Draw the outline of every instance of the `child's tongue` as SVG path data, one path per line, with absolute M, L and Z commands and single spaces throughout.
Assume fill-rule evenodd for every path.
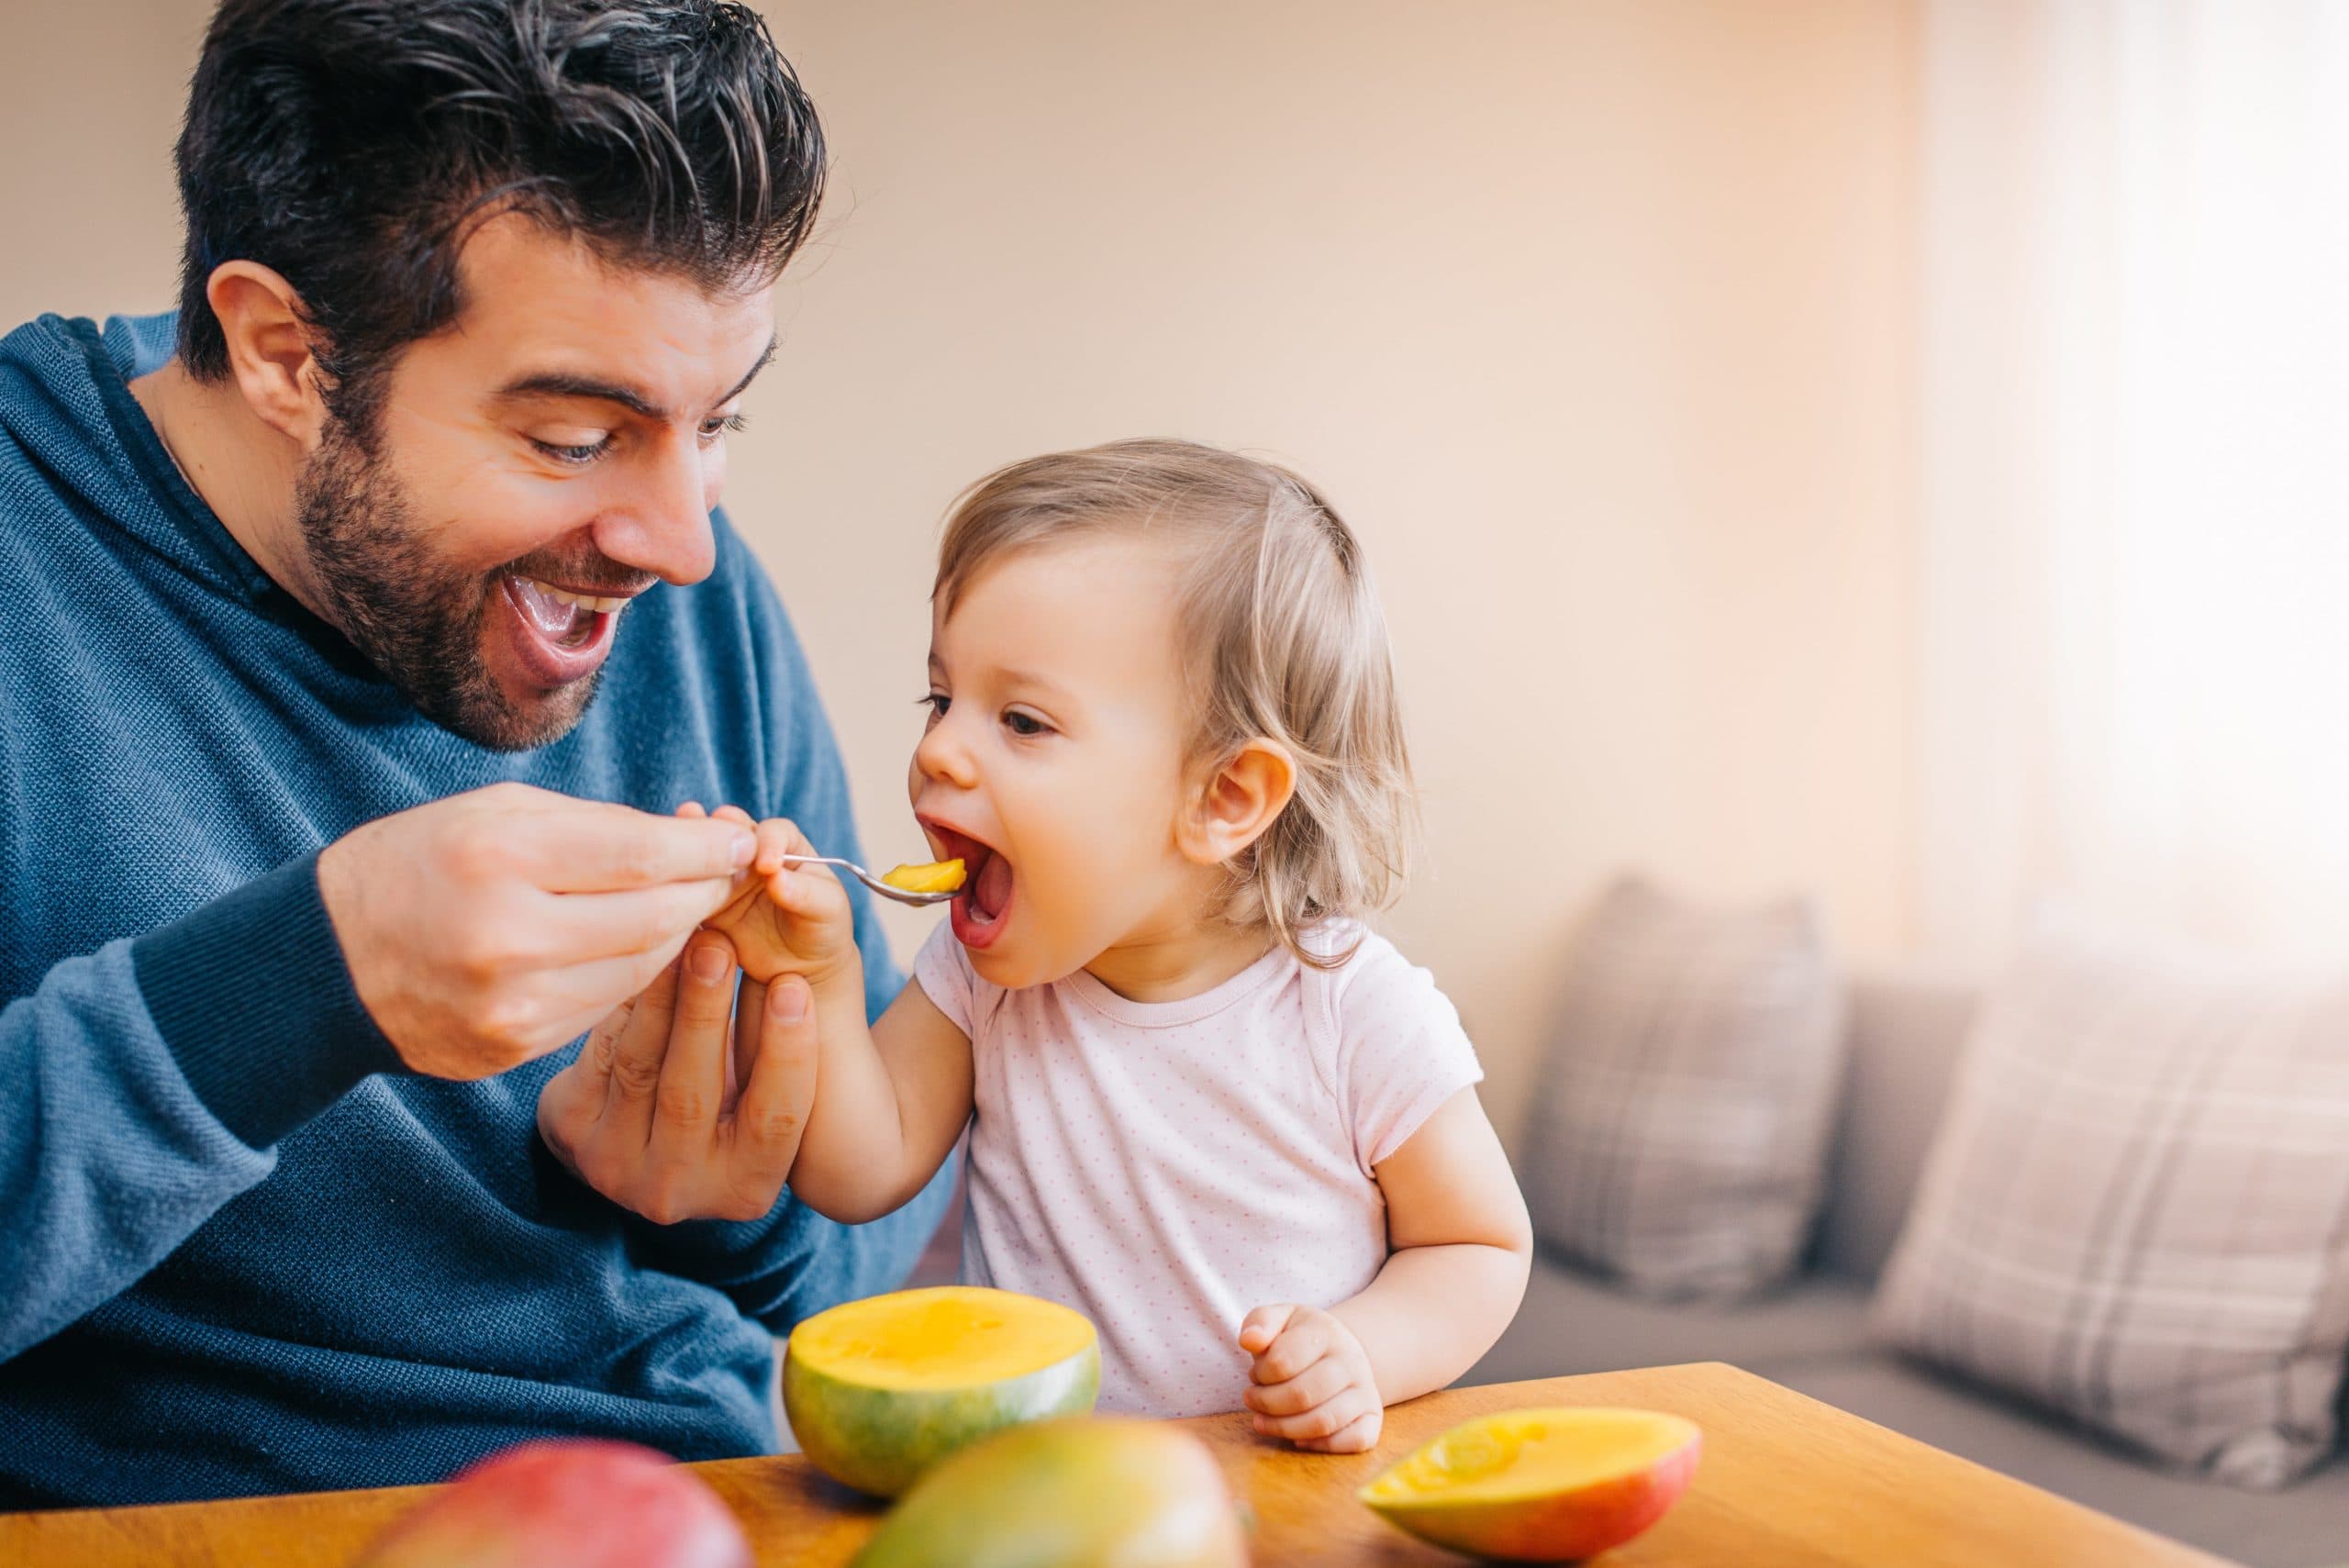
M 1013 869 L 1007 859 L 999 854 L 990 854 L 981 869 L 973 886 L 971 901 L 973 914 L 981 920 L 992 921 L 1000 916 L 1011 895 L 1013 881 Z

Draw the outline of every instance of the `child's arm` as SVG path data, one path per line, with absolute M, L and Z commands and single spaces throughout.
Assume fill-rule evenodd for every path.
M 949 1153 L 972 1113 L 973 1076 L 968 1040 L 915 983 L 908 983 L 879 1020 L 867 1028 L 863 969 L 846 894 L 827 867 L 783 866 L 780 856 L 816 852 L 792 824 L 778 820 L 761 824 L 752 879 L 732 902 L 706 923 L 728 933 L 745 974 L 763 984 L 784 973 L 801 973 L 810 986 L 819 1044 L 814 1098 L 787 1183 L 796 1196 L 832 1219 L 856 1224 L 893 1211 L 918 1193 Z
M 1384 1407 L 1447 1385 L 1488 1350 L 1515 1316 L 1529 1275 L 1532 1245 L 1529 1217 L 1508 1161 L 1472 1087 L 1454 1094 L 1375 1172 L 1387 1205 L 1390 1256 L 1375 1280 L 1361 1293 L 1326 1311 L 1292 1305 L 1260 1306 L 1243 1321 L 1239 1344 L 1255 1358 L 1246 1401 L 1257 1430 L 1319 1451 L 1351 1452 L 1370 1449 L 1380 1433 Z

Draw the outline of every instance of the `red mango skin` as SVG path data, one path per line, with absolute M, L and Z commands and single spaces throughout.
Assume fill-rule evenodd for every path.
M 1655 1523 L 1687 1490 L 1703 1446 L 1699 1435 L 1642 1472 L 1566 1493 L 1505 1503 L 1435 1505 L 1410 1511 L 1426 1518 L 1426 1539 L 1486 1557 L 1510 1561 L 1550 1562 L 1590 1557 L 1631 1540 Z M 1400 1524 L 1403 1517 L 1390 1510 L 1390 1517 Z
M 751 1568 L 751 1552 L 737 1518 L 704 1481 L 655 1451 L 617 1441 L 552 1439 L 512 1447 L 470 1466 L 374 1541 L 354 1568 Z

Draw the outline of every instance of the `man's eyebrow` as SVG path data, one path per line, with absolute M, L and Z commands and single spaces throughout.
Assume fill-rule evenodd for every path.
M 778 339 L 772 335 L 760 356 L 737 384 L 718 401 L 721 405 L 729 402 L 740 395 L 774 358 L 778 350 Z
M 592 376 L 556 372 L 540 372 L 520 377 L 500 388 L 495 396 L 501 400 L 534 397 L 552 397 L 595 400 L 616 404 L 644 418 L 662 422 L 670 417 L 668 410 L 637 388 Z M 733 387 L 717 401 L 720 406 L 738 397 L 773 360 L 778 349 L 777 340 L 771 337 L 757 361 Z
M 645 418 L 662 422 L 668 417 L 667 410 L 635 388 L 589 376 L 548 372 L 526 375 L 506 384 L 495 395 L 500 401 L 535 397 L 550 397 L 602 401 L 616 404 Z

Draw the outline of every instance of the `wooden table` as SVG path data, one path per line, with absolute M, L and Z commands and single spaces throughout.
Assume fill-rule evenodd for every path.
M 1628 1404 L 1684 1415 L 1703 1428 L 1706 1446 L 1694 1484 L 1675 1509 L 1644 1536 L 1604 1559 L 1610 1568 L 1700 1564 L 1736 1568 L 1927 1568 L 1936 1564 L 2101 1568 L 2211 1568 L 2221 1562 L 1866 1422 L 1730 1366 L 1706 1363 L 1445 1391 L 1391 1409 L 1376 1453 L 1341 1457 L 1299 1454 L 1254 1437 L 1241 1416 L 1183 1422 L 1209 1444 L 1257 1518 L 1252 1556 L 1261 1568 L 1326 1564 L 1462 1564 L 1464 1560 L 1399 1535 L 1356 1502 L 1355 1489 L 1420 1441 L 1473 1415 L 1524 1405 Z M 106 1510 L 0 1516 L 0 1564 L 70 1564 L 76 1568 L 168 1563 L 194 1568 L 341 1568 L 382 1526 L 429 1490 L 401 1488 Z M 763 1568 L 831 1568 L 847 1562 L 874 1527 L 874 1509 L 817 1474 L 797 1456 L 707 1462 L 695 1467 L 744 1518 Z

